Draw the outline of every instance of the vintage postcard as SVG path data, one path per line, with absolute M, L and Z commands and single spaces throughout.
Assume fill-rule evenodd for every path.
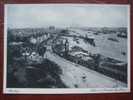
M 130 92 L 130 9 L 129 5 L 125 5 L 97 4 L 5 4 L 4 27 L 4 85 L 3 92 L 7 94 L 54 94 L 91 93 L 113 93 Z

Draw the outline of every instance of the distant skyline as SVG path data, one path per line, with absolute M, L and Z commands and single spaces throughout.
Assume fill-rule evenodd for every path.
M 7 27 L 11 28 L 15 28 L 40 27 L 46 27 L 50 26 L 61 27 L 71 27 L 69 26 L 78 27 L 127 27 L 128 23 L 129 12 L 129 6 L 125 5 L 107 5 L 99 4 L 101 5 L 87 4 L 7 4 L 6 7 L 7 11 L 6 13 L 7 23 Z

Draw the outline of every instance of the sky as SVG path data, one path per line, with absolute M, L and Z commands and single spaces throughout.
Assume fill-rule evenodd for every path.
M 72 26 L 77 27 L 119 27 L 125 27 L 128 25 L 128 21 L 127 20 L 129 16 L 128 10 L 129 12 L 129 6 L 125 5 L 107 5 L 81 4 L 7 4 L 6 7 L 6 15 L 7 27 L 12 28 L 18 28 L 37 27 L 46 27 L 50 26 L 61 27 L 68 27 Z

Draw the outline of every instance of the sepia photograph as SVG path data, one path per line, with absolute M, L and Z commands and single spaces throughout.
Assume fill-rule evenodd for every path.
M 130 9 L 129 11 L 130 6 L 128 5 L 94 4 L 5 4 L 4 27 L 4 83 L 3 92 L 9 94 L 47 94 L 88 93 L 113 93 L 130 92 Z

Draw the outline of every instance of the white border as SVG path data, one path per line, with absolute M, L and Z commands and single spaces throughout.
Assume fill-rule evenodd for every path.
M 8 4 L 4 5 L 4 10 L 5 8 L 4 15 L 4 68 L 2 69 L 4 69 L 3 73 L 4 71 L 3 86 L 3 93 L 8 94 L 81 94 L 85 93 L 83 94 L 90 93 L 129 93 L 131 90 L 131 85 L 130 87 L 131 80 L 130 82 L 131 78 L 131 66 L 130 61 L 131 63 L 130 49 L 130 45 L 131 47 L 130 42 L 131 42 L 130 39 L 131 38 L 130 35 L 130 5 L 126 5 L 110 4 L 43 4 L 47 6 L 48 5 L 53 5 L 62 6 L 67 5 L 76 6 L 74 5 L 79 6 L 94 6 L 92 5 L 97 6 L 127 6 L 128 8 L 128 12 L 127 10 L 129 17 L 127 18 L 128 24 L 128 40 L 127 44 L 128 48 L 128 59 L 127 57 L 128 61 L 128 81 L 127 88 L 81 88 L 77 89 L 73 88 L 69 89 L 71 88 L 64 88 L 66 89 L 60 88 L 56 89 L 46 88 L 45 89 L 39 88 L 6 88 L 7 80 L 6 81 L 7 74 L 6 76 L 7 70 L 7 65 L 6 67 L 7 61 L 7 5 L 20 5 L 18 4 Z M 41 4 L 19 4 L 22 5 L 43 5 Z

